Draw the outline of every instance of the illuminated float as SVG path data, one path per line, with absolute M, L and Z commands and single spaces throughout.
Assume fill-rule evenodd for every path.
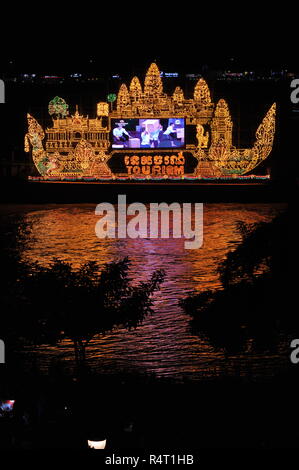
M 34 163 L 41 177 L 32 179 L 55 180 L 153 180 L 179 179 L 202 180 L 209 179 L 254 178 L 251 172 L 268 157 L 272 149 L 275 131 L 276 103 L 272 105 L 256 131 L 256 140 L 251 148 L 236 148 L 232 141 L 233 124 L 228 106 L 224 99 L 220 99 L 217 104 L 212 103 L 209 89 L 205 80 L 201 77 L 195 86 L 193 99 L 186 99 L 181 88 L 177 86 L 171 96 L 163 92 L 163 85 L 158 66 L 154 63 L 148 68 L 143 88 L 137 76 L 133 78 L 129 86 L 122 84 L 117 95 L 115 110 L 108 102 L 97 103 L 97 116 L 93 118 L 81 115 L 77 106 L 74 114 L 69 114 L 68 106 L 62 98 L 56 97 L 49 103 L 49 112 L 52 118 L 53 125 L 44 130 L 34 117 L 28 114 L 28 131 L 25 137 L 25 152 L 31 151 Z

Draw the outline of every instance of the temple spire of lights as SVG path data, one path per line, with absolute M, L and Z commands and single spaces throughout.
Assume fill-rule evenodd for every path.
M 156 63 L 152 63 L 149 68 L 146 74 L 145 78 L 144 87 L 144 91 L 145 95 L 154 96 L 158 96 L 162 94 L 163 92 L 163 85 L 159 69 Z
M 211 122 L 211 133 L 212 143 L 217 143 L 220 138 L 223 138 L 227 146 L 231 148 L 232 142 L 232 131 L 233 125 L 230 114 L 227 102 L 223 99 L 220 99 L 217 104 L 215 109 L 214 116 Z
M 142 94 L 142 87 L 138 77 L 134 76 L 130 84 L 130 95 L 133 99 L 137 100 L 141 98 Z
M 203 78 L 200 78 L 197 83 L 194 90 L 194 100 L 202 103 L 207 105 L 211 104 L 211 100 L 210 91 L 208 86 L 206 82 Z
M 182 104 L 184 100 L 184 94 L 182 89 L 180 88 L 182 87 L 177 86 L 174 91 L 173 96 L 173 100 L 178 103 Z
M 130 95 L 127 87 L 126 84 L 122 84 L 119 91 L 117 99 L 117 108 L 120 109 L 125 109 L 130 102 Z

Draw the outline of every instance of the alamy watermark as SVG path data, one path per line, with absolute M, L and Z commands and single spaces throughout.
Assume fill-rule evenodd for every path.
M 294 104 L 298 104 L 299 102 L 299 78 L 295 79 L 293 79 L 290 84 L 291 88 L 295 88 L 294 89 L 291 93 L 290 98 L 292 103 Z
M 106 202 L 98 204 L 94 213 L 102 218 L 96 223 L 95 230 L 97 237 L 102 238 L 148 238 L 152 239 L 185 238 L 184 245 L 185 249 L 197 249 L 201 247 L 203 243 L 203 203 L 179 203 L 175 202 L 168 204 L 164 202 L 160 203 L 151 203 L 147 205 L 137 202 L 127 205 L 126 200 L 126 195 L 118 195 L 117 212 L 114 205 Z M 128 217 L 133 216 L 128 221 Z
M 0 364 L 4 364 L 5 362 L 5 345 L 4 341 L 0 339 Z
M 0 103 L 5 103 L 5 86 L 4 81 L 0 79 Z
M 290 355 L 290 359 L 293 364 L 298 364 L 299 362 L 299 339 L 293 339 L 291 342 L 290 346 L 293 350 Z

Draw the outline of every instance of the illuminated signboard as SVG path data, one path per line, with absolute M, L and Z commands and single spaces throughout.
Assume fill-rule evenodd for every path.
M 119 152 L 115 151 L 109 161 L 109 166 L 113 173 L 124 175 L 131 177 L 154 177 L 158 178 L 175 177 L 181 177 L 185 174 L 192 174 L 196 167 L 198 162 L 191 152 L 181 151 L 174 153 L 167 151 L 162 151 L 158 153 L 150 152 L 144 153 L 140 152 L 136 153 L 132 152 Z

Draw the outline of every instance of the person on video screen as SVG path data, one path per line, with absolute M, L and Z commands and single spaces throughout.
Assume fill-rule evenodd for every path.
M 173 141 L 174 140 L 177 138 L 177 131 L 176 131 L 174 122 L 172 122 L 167 128 L 165 132 L 164 131 L 164 135 L 168 136 L 169 139 Z
M 120 144 L 124 143 L 128 140 L 130 136 L 129 134 L 124 127 L 127 124 L 122 120 L 120 120 L 117 124 L 117 128 L 116 126 L 113 130 L 114 143 L 116 144 Z
M 144 128 L 142 132 L 141 133 L 141 147 L 144 148 L 150 148 L 150 133 Z
M 150 146 L 154 148 L 160 147 L 159 146 L 161 137 L 162 131 L 163 133 L 163 128 L 161 124 L 159 124 L 158 127 L 153 129 L 150 133 Z

